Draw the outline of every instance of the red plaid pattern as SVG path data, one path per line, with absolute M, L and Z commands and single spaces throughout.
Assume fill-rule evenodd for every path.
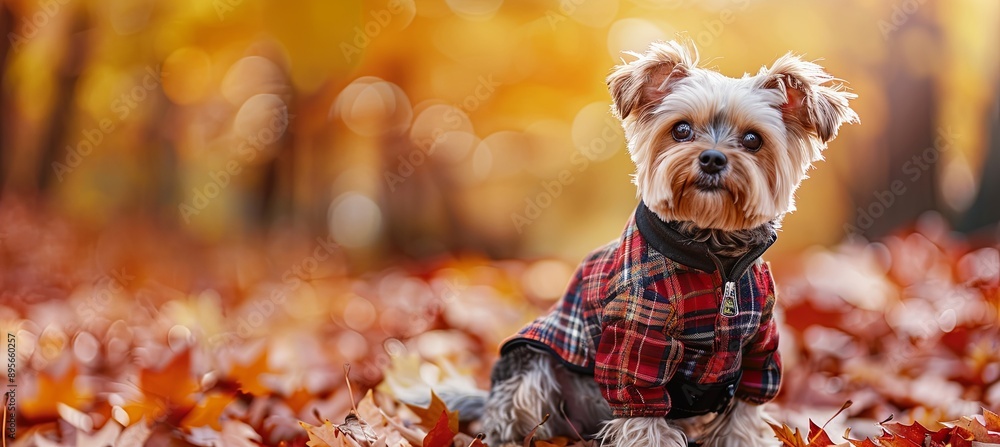
M 709 273 L 683 265 L 664 256 L 649 245 L 638 231 L 633 216 L 622 238 L 591 253 L 577 270 L 563 298 L 545 315 L 541 316 L 504 343 L 503 351 L 526 342 L 548 348 L 574 370 L 593 373 L 616 417 L 664 417 L 673 405 L 665 387 L 673 380 L 706 385 L 733 381 L 743 371 L 735 396 L 759 404 L 772 400 L 779 390 L 781 373 L 777 327 L 772 317 L 775 295 L 773 280 L 767 264 L 759 259 L 737 280 L 738 315 L 729 318 L 720 314 L 723 286 L 719 271 Z

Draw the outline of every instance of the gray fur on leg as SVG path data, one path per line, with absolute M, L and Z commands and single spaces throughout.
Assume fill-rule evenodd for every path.
M 563 407 L 569 422 L 582 437 L 593 437 L 601 428 L 603 423 L 612 418 L 611 408 L 600 392 L 600 388 L 592 376 L 573 372 L 560 365 L 556 370 L 557 377 L 563 391 L 562 395 L 564 400 Z M 572 437 L 575 433 L 567 434 Z
M 556 378 L 556 362 L 551 356 L 528 347 L 522 347 L 505 354 L 495 365 L 492 374 L 492 385 L 486 404 L 483 419 L 483 427 L 488 445 L 502 445 L 508 443 L 520 444 L 530 431 L 543 420 L 546 413 L 550 415 L 548 422 L 536 431 L 536 436 L 542 440 L 560 434 L 566 434 L 568 427 L 563 421 L 558 408 L 563 399 L 559 382 Z

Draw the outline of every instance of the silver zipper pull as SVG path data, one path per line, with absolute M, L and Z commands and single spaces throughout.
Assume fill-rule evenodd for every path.
M 735 317 L 739 311 L 737 302 L 736 283 L 732 281 L 728 281 L 725 283 L 721 310 L 721 314 L 726 317 Z

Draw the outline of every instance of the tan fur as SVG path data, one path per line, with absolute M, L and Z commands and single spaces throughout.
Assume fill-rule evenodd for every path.
M 687 438 L 684 432 L 676 425 L 664 418 L 648 417 L 637 417 L 635 418 L 618 418 L 607 421 L 597 435 L 602 447 L 688 447 Z
M 780 446 L 772 431 L 765 421 L 770 419 L 764 411 L 763 407 L 736 400 L 729 410 L 703 427 L 705 434 L 700 441 L 702 446 L 711 447 Z
M 656 42 L 642 55 L 631 53 L 637 60 L 616 67 L 607 79 L 614 103 L 613 111 L 622 121 L 631 157 L 636 166 L 634 179 L 640 197 L 663 221 L 688 221 L 700 228 L 727 231 L 748 230 L 770 222 L 778 224 L 785 214 L 794 210 L 794 193 L 812 165 L 843 123 L 857 122 L 858 118 L 847 102 L 856 96 L 845 91 L 842 85 L 827 85 L 835 79 L 817 65 L 792 55 L 781 56 L 770 68 L 762 68 L 757 75 L 731 78 L 698 66 L 698 54 L 691 43 Z M 703 191 L 693 184 L 700 172 L 697 156 L 709 148 L 719 150 L 727 156 L 729 167 L 720 178 L 721 190 Z M 740 146 L 739 138 L 747 131 L 757 131 L 765 141 L 759 152 L 751 153 Z M 695 136 L 691 142 L 676 142 L 671 135 L 672 126 L 685 120 L 694 128 Z

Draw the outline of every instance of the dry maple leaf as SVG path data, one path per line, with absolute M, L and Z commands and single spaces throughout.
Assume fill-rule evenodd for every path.
M 267 349 L 262 349 L 260 355 L 251 363 L 244 365 L 238 364 L 234 364 L 228 375 L 237 385 L 242 392 L 258 396 L 264 396 L 270 394 L 272 390 L 265 386 L 260 381 L 260 377 L 269 372 L 268 363 L 268 353 Z
M 546 423 L 550 416 L 549 414 L 545 414 L 543 418 L 526 436 L 523 441 L 523 447 L 531 447 L 532 440 L 534 437 L 536 432 L 542 425 Z
M 141 390 L 147 397 L 147 405 L 142 408 L 153 413 L 144 415 L 153 419 L 160 417 L 162 411 L 166 411 L 168 419 L 172 421 L 174 425 L 186 416 L 196 403 L 193 394 L 199 390 L 199 385 L 191 373 L 191 355 L 190 350 L 185 350 L 173 358 L 163 367 L 157 370 L 143 369 L 140 373 Z M 136 416 L 129 412 L 129 416 L 135 420 Z
M 226 420 L 222 422 L 222 430 L 218 431 L 208 427 L 191 428 L 191 433 L 186 439 L 193 444 L 200 446 L 207 447 L 223 446 L 230 447 L 259 447 L 258 443 L 262 441 L 261 435 L 254 430 L 251 426 L 243 422 L 235 420 Z
M 442 411 L 439 415 L 438 420 L 434 427 L 428 433 L 424 438 L 422 443 L 423 447 L 446 447 L 451 446 L 457 432 L 452 430 L 450 426 L 449 416 L 447 411 Z
M 310 447 L 338 447 L 343 444 L 338 438 L 340 432 L 334 424 L 327 419 L 319 426 L 313 426 L 305 422 L 299 421 L 299 423 L 306 431 L 309 439 L 305 444 Z
M 222 420 L 221 416 L 226 407 L 236 399 L 235 394 L 227 392 L 211 392 L 204 397 L 184 418 L 179 425 L 183 428 L 193 428 L 197 427 L 208 426 L 217 431 L 222 430 L 221 424 Z
M 379 439 L 370 425 L 366 422 L 358 417 L 358 415 L 352 410 L 345 419 L 344 424 L 338 425 L 334 424 L 337 429 L 345 435 L 349 437 L 363 446 L 371 446 Z
M 58 412 L 57 404 L 63 403 L 72 407 L 81 407 L 93 397 L 87 392 L 78 389 L 73 385 L 77 376 L 76 365 L 72 364 L 69 368 L 60 375 L 56 375 L 46 372 L 40 372 L 37 376 L 36 393 L 32 396 L 28 395 L 22 400 L 19 392 L 17 408 L 22 417 L 34 419 L 44 419 L 57 416 Z
M 541 440 L 535 441 L 535 447 L 567 447 L 569 440 L 568 438 L 559 436 L 548 440 Z
M 447 414 L 448 426 L 453 433 L 458 433 L 459 429 L 459 416 L 458 412 L 449 412 L 444 402 L 432 390 L 430 403 L 427 408 L 422 408 L 406 403 L 404 404 L 420 418 L 420 425 L 426 429 L 430 430 L 437 425 L 439 416 L 443 413 Z
M 785 424 L 777 425 L 768 423 L 783 446 L 788 447 L 830 447 L 836 445 L 829 437 L 823 428 L 819 427 L 811 420 L 809 420 L 809 429 L 808 438 L 804 439 L 801 432 L 797 427 L 794 431 Z
M 988 410 L 984 410 L 983 421 L 981 421 L 976 416 L 960 418 L 955 424 L 955 428 L 960 428 L 966 430 L 972 434 L 974 440 L 978 442 L 985 443 L 1000 444 L 1000 427 L 996 427 L 997 423 L 997 415 Z

